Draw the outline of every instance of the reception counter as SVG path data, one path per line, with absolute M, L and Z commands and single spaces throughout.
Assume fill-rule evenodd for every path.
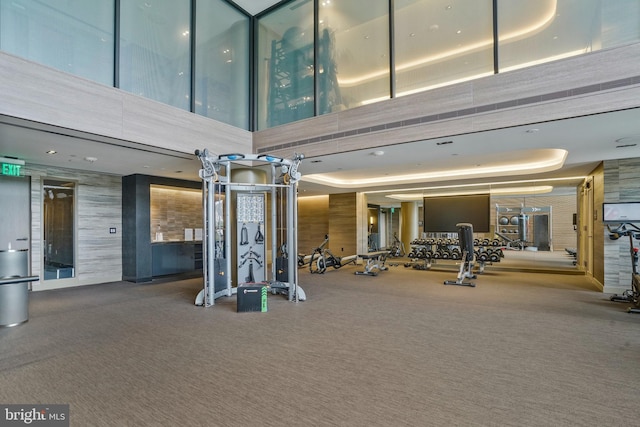
M 201 241 L 157 241 L 151 243 L 152 253 L 152 277 L 186 273 L 193 273 L 202 270 L 203 254 Z

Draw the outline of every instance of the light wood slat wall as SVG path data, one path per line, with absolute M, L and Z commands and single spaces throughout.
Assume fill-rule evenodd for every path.
M 579 218 L 586 241 L 581 246 L 591 244 L 593 253 L 593 262 L 592 271 L 593 277 L 603 290 L 604 289 L 606 264 L 607 260 L 605 256 L 605 239 L 609 239 L 605 235 L 605 226 L 601 221 L 601 213 L 602 204 L 605 199 L 605 172 L 604 163 L 601 163 L 595 170 L 590 173 L 591 183 L 593 194 L 593 211 L 589 210 L 580 214 L 583 218 Z M 589 221 L 593 228 L 593 234 L 590 242 L 584 227 Z M 584 263 L 582 257 L 586 254 L 578 252 L 578 261 Z M 617 195 L 612 193 L 610 197 L 617 197 Z M 586 247 L 582 250 L 586 253 Z
M 325 235 L 329 233 L 329 195 L 324 196 L 310 197 L 302 197 L 298 199 L 298 252 L 302 254 L 308 255 L 323 242 Z
M 357 213 L 362 210 L 359 208 L 356 193 L 346 193 L 344 194 L 335 194 L 329 195 L 329 246 L 334 255 L 342 257 L 356 254 L 358 250 L 357 244 L 359 235 L 358 228 Z
M 167 105 L 71 75 L 0 51 L 0 91 L 3 95 L 0 105 L 0 113 L 7 116 L 108 137 L 122 139 L 149 146 L 166 148 L 191 154 L 197 149 L 207 148 L 216 153 L 229 152 L 229 147 L 238 152 L 252 152 L 252 138 L 250 132 Z
M 609 160 L 604 162 L 604 202 L 640 202 L 640 158 L 631 159 Z M 628 237 L 622 237 L 617 240 L 609 240 L 607 231 L 603 226 L 602 230 L 604 246 L 604 292 L 619 292 L 630 288 L 632 270 L 629 243 Z M 601 222 L 602 208 L 601 203 L 595 206 Z M 634 245 L 639 245 L 634 239 Z
M 122 279 L 122 239 L 121 180 L 119 176 L 86 172 L 28 164 L 24 169 L 31 180 L 31 209 L 32 213 L 31 258 L 32 274 L 40 276 L 41 280 L 33 283 L 33 291 L 118 281 Z M 76 253 L 75 278 L 54 280 L 42 280 L 44 276 L 42 261 L 43 242 L 42 237 L 42 184 L 44 179 L 58 179 L 76 182 Z M 109 234 L 109 228 L 116 227 L 116 234 Z
M 327 154 L 461 134 L 610 111 L 640 106 L 640 86 L 636 82 L 640 75 L 637 65 L 640 61 L 640 43 L 599 51 L 545 64 L 479 79 L 304 120 L 253 133 L 254 151 L 264 149 L 273 154 L 288 156 L 294 151 L 304 153 L 307 158 Z M 458 116 L 456 111 L 500 103 L 492 110 Z M 441 119 L 424 123 L 414 123 L 411 119 L 452 112 L 451 116 L 445 114 Z M 371 131 L 371 127 L 398 122 L 402 124 L 393 128 Z M 628 84 L 622 88 L 608 83 L 629 78 Z M 568 92 L 574 88 L 592 88 L 591 92 Z M 536 96 L 542 97 L 539 102 L 520 102 Z M 340 133 L 358 130 L 358 134 L 340 137 Z M 295 146 L 297 141 L 306 141 L 303 145 Z

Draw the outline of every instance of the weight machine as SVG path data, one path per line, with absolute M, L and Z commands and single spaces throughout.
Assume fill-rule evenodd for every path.
M 630 223 L 623 223 L 613 229 L 607 224 L 610 240 L 617 240 L 623 236 L 629 236 L 630 253 L 632 269 L 631 288 L 619 295 L 615 294 L 610 297 L 610 301 L 632 303 L 636 307 L 628 307 L 628 313 L 640 313 L 640 276 L 638 270 L 638 248 L 633 245 L 633 239 L 640 239 L 640 228 L 634 224 Z
M 213 305 L 216 298 L 237 294 L 237 286 L 250 283 L 268 286 L 272 293 L 286 295 L 290 301 L 305 301 L 306 295 L 298 284 L 297 259 L 288 256 L 288 252 L 297 253 L 297 184 L 301 176 L 298 169 L 304 155 L 296 154 L 291 160 L 264 154 L 230 154 L 214 155 L 205 149 L 194 152 L 203 165 L 198 174 L 203 182 L 203 266 L 204 286 L 197 296 L 194 304 L 208 307 Z M 247 166 L 267 166 L 270 183 L 247 182 L 234 182 L 233 174 L 242 176 Z M 267 221 L 267 194 L 271 195 L 270 221 Z M 272 261 L 269 269 L 266 250 L 268 243 L 271 247 Z M 283 255 L 276 260 L 279 247 Z M 240 161 L 244 169 L 236 167 Z M 244 181 L 255 181 L 246 177 Z
M 456 280 L 448 280 L 444 281 L 444 285 L 455 285 L 475 287 L 474 283 L 469 281 L 465 281 L 465 279 L 474 279 L 477 277 L 473 272 L 474 257 L 473 236 L 473 226 L 469 223 L 459 223 L 455 225 L 458 229 L 458 234 L 459 244 L 462 251 L 460 268 Z

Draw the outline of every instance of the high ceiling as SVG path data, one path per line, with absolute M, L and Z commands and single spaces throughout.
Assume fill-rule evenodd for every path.
M 429 140 L 412 142 L 305 159 L 300 168 L 303 178 L 300 184 L 300 196 L 360 191 L 376 191 L 368 195 L 369 202 L 385 206 L 398 206 L 401 200 L 409 200 L 407 194 L 419 197 L 424 193 L 432 194 L 451 190 L 450 186 L 464 186 L 456 191 L 483 191 L 505 187 L 521 189 L 549 184 L 556 191 L 575 190 L 575 186 L 602 160 L 640 157 L 640 108 L 621 111 L 496 130 Z M 198 180 L 199 161 L 192 154 L 154 148 L 125 141 L 105 138 L 32 123 L 23 123 L 7 117 L 0 117 L 0 155 L 9 155 L 22 159 L 27 163 L 125 175 L 136 173 L 193 180 Z M 353 180 L 386 177 L 390 180 L 398 174 L 419 173 L 481 168 L 532 157 L 549 148 L 567 150 L 567 155 L 561 168 L 537 173 L 518 173 L 505 176 L 481 176 L 456 178 L 420 178 L 418 182 L 371 184 L 357 184 L 352 187 L 340 188 L 307 181 L 306 177 L 319 174 L 326 177 Z M 57 155 L 47 155 L 45 149 L 56 149 Z M 445 140 L 452 143 L 438 145 Z M 396 198 L 400 192 L 405 198 Z
M 601 160 L 640 157 L 640 108 L 608 113 L 469 134 L 448 136 L 434 140 L 410 141 L 399 144 L 305 159 L 301 166 L 303 180 L 300 184 L 301 195 L 314 195 L 371 190 L 369 202 L 382 205 L 397 206 L 400 201 L 440 192 L 451 191 L 450 186 L 466 186 L 464 191 L 486 191 L 490 189 L 517 187 L 524 192 L 523 187 L 552 186 L 554 191 L 575 191 L 575 187 Z M 12 156 L 34 164 L 123 175 L 142 174 L 193 180 L 198 180 L 200 164 L 192 154 L 145 146 L 128 141 L 118 140 L 0 116 L 0 156 Z M 509 174 L 496 173 L 481 175 L 479 170 L 530 160 L 547 153 L 548 149 L 565 150 L 566 157 L 561 167 L 552 170 L 520 172 Z M 235 0 L 236 4 L 254 15 L 280 2 L 276 0 Z M 366 180 L 370 181 L 340 187 L 310 181 L 311 175 L 346 181 Z M 430 174 L 399 182 L 393 178 L 402 174 Z M 466 176 L 450 177 L 450 171 L 467 169 Z M 45 154 L 48 149 L 58 151 L 55 155 Z
M 259 13 L 280 2 L 279 0 L 233 0 L 235 4 L 236 4 L 242 8 L 246 11 L 253 15 L 257 15 Z

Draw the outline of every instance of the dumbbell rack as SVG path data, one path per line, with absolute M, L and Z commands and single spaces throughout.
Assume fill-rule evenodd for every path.
M 412 260 L 404 265 L 410 267 L 421 270 L 428 270 L 439 260 L 461 260 L 462 253 L 457 239 L 437 239 L 430 238 L 426 239 L 416 239 L 411 242 L 411 249 L 407 256 Z M 499 262 L 504 256 L 501 246 L 501 241 L 497 239 L 474 239 L 474 249 L 475 261 L 479 267 L 478 273 L 482 273 L 487 263 L 492 263 Z

